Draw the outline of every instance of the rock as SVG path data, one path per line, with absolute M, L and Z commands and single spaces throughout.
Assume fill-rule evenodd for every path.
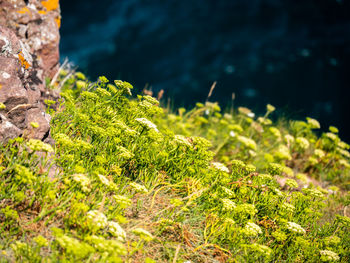
M 59 42 L 60 38 L 59 34 L 60 20 L 60 15 L 59 0 L 48 0 L 44 1 L 40 0 L 32 0 L 28 1 L 20 0 L 2 1 L 0 0 L 0 24 L 5 26 L 13 31 L 21 41 L 25 45 L 29 46 L 28 52 L 33 56 L 33 61 L 31 65 L 36 72 L 39 68 L 44 72 L 43 77 L 53 77 L 59 67 Z
M 17 71 L 20 66 L 18 59 L 14 57 L 4 57 L 0 56 L 0 86 L 1 84 L 0 93 L 0 102 L 4 103 L 9 111 L 17 105 L 24 104 L 28 103 L 28 99 L 27 92 L 23 84 Z M 1 26 L 0 28 L 0 35 L 1 33 Z
M 8 140 L 9 139 L 17 137 L 21 135 L 22 134 L 21 130 L 14 125 L 9 121 L 7 119 L 4 115 L 0 114 L 0 142 L 3 142 Z
M 59 68 L 59 38 L 60 12 L 58 0 L 47 0 L 45 1 L 33 0 L 26 1 L 22 0 L 16 0 L 6 1 L 0 0 L 0 102 L 5 106 L 4 110 L 0 108 L 1 117 L 0 124 L 0 142 L 16 137 L 21 135 L 28 138 L 33 138 L 52 142 L 50 135 L 50 116 L 45 113 L 45 107 L 44 103 L 45 99 L 57 100 L 60 92 L 51 90 L 46 88 L 46 77 L 52 78 L 57 72 Z
M 32 108 L 28 110 L 27 115 L 27 120 L 30 124 L 31 123 L 33 122 L 38 124 L 40 126 L 36 128 L 31 125 L 27 128 L 28 135 L 26 136 L 36 139 L 40 139 L 45 140 L 49 135 L 50 128 L 49 124 L 50 120 L 50 115 L 46 114 L 42 109 L 38 108 Z

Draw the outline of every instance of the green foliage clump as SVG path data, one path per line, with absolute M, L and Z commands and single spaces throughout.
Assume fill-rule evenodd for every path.
M 0 232 L 0 261 L 37 262 L 43 261 L 68 262 L 90 261 L 100 262 L 199 262 L 210 259 L 221 262 L 347 262 L 350 258 L 350 220 L 348 212 L 350 201 L 348 190 L 350 174 L 349 145 L 339 139 L 337 128 L 331 127 L 329 132 L 317 136 L 313 130 L 321 127 L 317 120 L 272 122 L 269 117 L 276 108 L 268 104 L 265 116 L 257 117 L 251 110 L 242 107 L 224 114 L 217 103 L 199 103 L 191 110 L 179 109 L 177 114 L 161 106 L 159 101 L 147 94 L 132 98 L 132 84 L 118 80 L 111 83 L 103 76 L 97 82 L 91 83 L 79 72 L 67 78 L 65 73 L 58 78 L 65 81 L 62 88 L 62 100 L 57 110 L 47 108 L 52 115 L 51 131 L 56 143 L 54 147 L 40 141 L 17 138 L 2 146 L 0 153 Z

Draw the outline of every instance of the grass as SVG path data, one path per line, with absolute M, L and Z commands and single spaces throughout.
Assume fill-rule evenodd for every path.
M 197 103 L 194 109 L 187 111 L 181 108 L 174 112 L 159 105 L 159 101 L 148 95 L 131 96 L 132 84 L 118 80 L 111 83 L 104 76 L 92 84 L 80 73 L 67 75 L 63 70 L 54 85 L 61 87 L 62 100 L 58 102 L 47 101 L 47 110 L 52 116 L 51 131 L 56 143 L 54 147 L 40 141 L 17 138 L 0 147 L 0 262 L 253 262 L 350 262 L 349 180 L 350 176 L 349 145 L 340 140 L 336 127 L 331 127 L 329 132 L 317 135 L 318 121 L 310 118 L 305 121 L 278 120 L 275 124 L 269 118 L 276 108 L 267 104 L 266 115 L 258 117 L 248 109 L 243 107 L 224 113 L 216 102 Z

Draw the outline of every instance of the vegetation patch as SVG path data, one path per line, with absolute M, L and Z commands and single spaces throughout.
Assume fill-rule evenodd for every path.
M 63 69 L 55 85 L 62 86 L 61 100 L 57 108 L 52 101 L 46 101 L 47 111 L 52 116 L 51 131 L 56 143 L 54 147 L 37 140 L 12 139 L 0 148 L 0 262 L 245 262 L 350 262 L 349 180 L 350 176 L 349 145 L 341 140 L 335 127 L 322 134 L 315 132 L 320 126 L 317 120 L 309 118 L 305 121 L 292 121 L 281 119 L 274 123 L 269 117 L 276 109 L 271 105 L 267 105 L 266 115 L 258 117 L 249 109 L 241 108 L 222 111 L 217 103 L 199 103 L 191 110 L 179 109 L 175 112 L 168 108 L 159 106 L 159 100 L 147 95 L 132 96 L 132 84 L 118 80 L 111 82 L 104 77 L 90 84 L 82 73 L 68 74 Z

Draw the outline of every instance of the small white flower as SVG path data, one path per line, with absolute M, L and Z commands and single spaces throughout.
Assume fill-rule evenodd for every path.
M 242 143 L 245 146 L 253 150 L 257 150 L 257 146 L 255 141 L 251 139 L 244 136 L 237 136 L 238 141 Z
M 106 216 L 102 213 L 97 210 L 92 210 L 87 213 L 87 218 L 89 225 L 98 229 L 104 228 L 107 226 L 108 222 Z
M 235 137 L 236 135 L 234 131 L 230 131 L 229 135 L 232 137 Z
M 224 220 L 224 224 L 226 224 L 228 226 L 232 226 L 236 224 L 236 223 L 233 219 L 229 218 L 226 217 Z
M 210 165 L 212 165 L 212 167 L 219 171 L 229 173 L 229 169 L 223 164 L 218 162 L 214 162 Z
M 310 144 L 308 140 L 306 138 L 302 137 L 297 137 L 296 140 L 295 140 L 298 145 L 301 149 L 306 150 L 308 147 L 309 149 Z
M 192 147 L 192 144 L 187 140 L 185 136 L 181 135 L 175 135 L 174 142 L 178 145 L 186 146 L 188 147 Z
M 294 212 L 295 208 L 294 206 L 290 204 L 285 202 L 285 203 L 282 204 L 281 209 L 287 212 L 292 213 Z
M 314 154 L 315 156 L 321 159 L 322 158 L 325 156 L 325 152 L 323 150 L 319 149 L 315 149 Z
M 339 164 L 347 168 L 350 168 L 350 165 L 348 161 L 344 159 L 340 159 L 338 162 Z
M 132 201 L 128 198 L 124 196 L 120 195 L 114 195 L 113 197 L 117 204 L 123 208 L 125 208 L 131 205 L 132 203 Z
M 221 200 L 223 204 L 223 210 L 226 211 L 233 211 L 236 206 L 235 202 L 234 202 L 231 200 L 227 198 L 225 198 L 221 199 Z
M 285 140 L 289 146 L 291 144 L 295 141 L 295 139 L 292 135 L 288 134 L 284 136 Z
M 311 197 L 316 198 L 324 198 L 324 195 L 320 190 L 312 188 L 306 188 L 308 189 L 304 189 L 303 192 Z
M 338 149 L 339 153 L 345 157 L 350 158 L 350 154 L 349 151 L 342 149 Z
M 276 195 L 280 197 L 284 197 L 283 191 L 282 193 L 279 189 L 275 188 L 271 188 L 271 189 Z
M 342 141 L 339 141 L 337 144 L 338 147 L 342 149 L 346 149 L 350 148 L 350 145 L 349 145 L 346 143 Z
M 328 131 L 325 135 L 330 139 L 334 141 L 336 141 L 338 137 L 337 136 L 336 134 L 329 132 Z
M 275 127 L 270 127 L 269 130 L 276 138 L 278 138 L 279 141 L 281 137 L 281 133 L 280 130 Z
M 247 114 L 248 117 L 253 118 L 255 117 L 255 113 L 251 112 Z
M 159 105 L 159 101 L 157 99 L 153 97 L 148 95 L 144 95 L 143 98 L 144 100 L 152 104 L 153 105 Z
M 146 108 L 152 108 L 154 105 L 148 101 L 146 100 L 143 101 L 142 102 L 141 100 L 140 105 Z
M 107 185 L 105 186 L 109 186 L 111 183 L 105 176 L 98 174 L 98 177 L 102 184 Z
M 262 232 L 262 231 L 260 227 L 254 223 L 252 222 L 248 222 L 243 230 L 243 233 L 247 236 L 251 237 L 256 236 L 263 233 Z
M 275 154 L 278 158 L 287 160 L 291 160 L 292 158 L 290 154 L 289 148 L 287 146 L 280 144 Z
M 316 119 L 310 118 L 308 116 L 307 121 L 308 123 L 312 129 L 318 129 L 320 128 L 320 124 Z
M 72 175 L 74 181 L 78 183 L 78 185 L 79 183 L 83 192 L 89 192 L 90 190 L 90 181 L 88 177 L 87 177 L 83 174 L 76 174 Z
M 221 187 L 222 191 L 229 197 L 235 197 L 235 193 L 230 189 L 225 187 Z
M 299 186 L 297 182 L 293 179 L 288 178 L 287 180 L 286 178 L 285 185 L 286 185 L 290 187 L 291 188 L 298 188 Z
M 116 146 L 116 151 L 120 157 L 126 159 L 130 159 L 134 157 L 134 154 L 127 150 L 125 147 L 121 146 Z
M 340 259 L 338 255 L 334 252 L 329 250 L 320 250 L 321 258 L 321 260 L 325 262 L 330 261 L 338 261 Z
M 120 225 L 116 222 L 111 221 L 111 222 L 108 223 L 108 229 L 111 234 L 116 237 L 120 241 L 124 241 L 126 237 L 126 233 Z
M 145 118 L 136 118 L 135 120 L 141 124 L 142 125 L 148 128 L 149 129 L 153 130 L 157 132 L 159 132 L 159 130 L 158 130 L 156 125 L 147 119 Z
M 270 257 L 273 252 L 272 249 L 267 246 L 258 244 L 256 243 L 254 243 L 248 246 L 254 251 L 259 253 L 265 257 L 267 258 L 271 258 Z
M 293 232 L 296 233 L 300 234 L 304 234 L 306 233 L 305 229 L 300 226 L 299 224 L 292 222 L 287 222 L 287 227 L 286 225 L 287 229 L 288 229 Z

